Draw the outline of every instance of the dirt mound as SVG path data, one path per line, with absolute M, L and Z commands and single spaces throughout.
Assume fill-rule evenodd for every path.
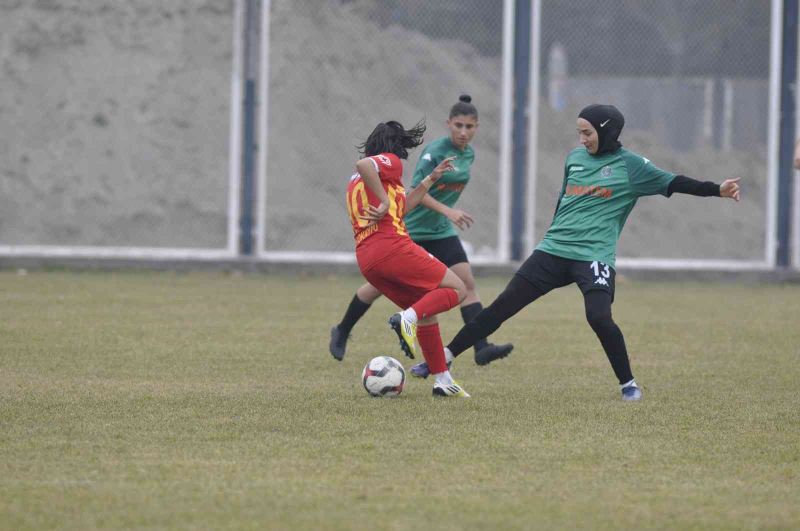
M 0 240 L 5 244 L 116 245 L 223 247 L 226 241 L 232 10 L 224 2 L 186 0 L 165 2 L 145 1 L 5 1 L 0 2 L 0 73 L 0 122 L 4 140 L 0 145 Z

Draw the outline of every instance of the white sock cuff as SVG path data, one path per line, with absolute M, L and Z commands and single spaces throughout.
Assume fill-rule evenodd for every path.
M 402 314 L 404 318 L 405 319 L 409 321 L 413 324 L 416 324 L 418 320 L 418 317 L 415 310 L 414 311 L 413 307 L 409 307 L 409 308 L 403 311 Z
M 451 375 L 448 370 L 443 371 L 445 372 L 435 374 L 435 379 L 437 383 L 444 385 L 452 385 L 454 382 Z
M 448 364 L 449 363 L 453 361 L 454 357 L 451 351 L 446 347 L 444 347 L 445 360 Z
M 632 379 L 628 382 L 620 385 L 620 388 L 624 388 L 630 386 L 637 387 L 638 389 L 638 386 L 635 380 L 636 379 Z

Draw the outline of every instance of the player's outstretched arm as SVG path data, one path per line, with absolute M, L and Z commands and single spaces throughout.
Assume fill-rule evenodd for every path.
M 668 197 L 675 193 L 679 193 L 704 197 L 713 196 L 727 198 L 731 198 L 736 201 L 740 201 L 740 188 L 739 184 L 740 178 L 729 179 L 724 181 L 719 185 L 710 181 L 700 181 L 681 175 L 677 175 L 669 185 L 667 193 Z

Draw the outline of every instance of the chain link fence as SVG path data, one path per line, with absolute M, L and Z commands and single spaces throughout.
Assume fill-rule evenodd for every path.
M 233 248 L 232 186 L 231 159 L 231 75 L 236 13 L 234 0 L 36 0 L 0 0 L 0 130 L 0 246 L 75 246 L 210 249 Z M 614 103 L 626 114 L 625 146 L 644 155 L 660 167 L 696 178 L 719 181 L 741 175 L 744 198 L 740 204 L 687 197 L 644 198 L 621 235 L 620 257 L 762 260 L 765 255 L 770 26 L 769 0 L 541 0 L 539 115 L 534 244 L 549 226 L 567 152 L 578 143 L 573 124 L 580 108 L 594 102 Z M 463 92 L 471 95 L 481 114 L 472 179 L 458 205 L 476 218 L 476 224 L 461 234 L 473 257 L 497 257 L 501 219 L 507 220 L 509 205 L 499 205 L 504 19 L 503 0 L 271 0 L 270 5 L 269 73 L 266 187 L 255 191 L 265 214 L 259 246 L 262 250 L 352 253 L 353 244 L 343 195 L 358 156 L 356 148 L 378 122 L 395 119 L 408 126 L 424 118 L 428 125 L 427 143 L 446 133 L 447 113 Z M 404 172 L 408 183 L 422 148 L 411 153 Z
M 233 1 L 189 0 L 71 0 L 45 1 L 1 0 L 0 5 L 0 131 L 0 245 L 108 246 L 222 248 L 228 244 L 229 170 L 228 165 L 233 28 Z

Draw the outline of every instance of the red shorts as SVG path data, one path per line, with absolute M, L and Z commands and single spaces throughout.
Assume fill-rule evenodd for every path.
M 440 285 L 447 271 L 447 267 L 421 247 L 408 238 L 384 247 L 386 253 L 381 256 L 373 245 L 369 250 L 358 248 L 356 254 L 360 269 L 366 280 L 397 305 L 404 309 L 410 307 L 426 294 Z

